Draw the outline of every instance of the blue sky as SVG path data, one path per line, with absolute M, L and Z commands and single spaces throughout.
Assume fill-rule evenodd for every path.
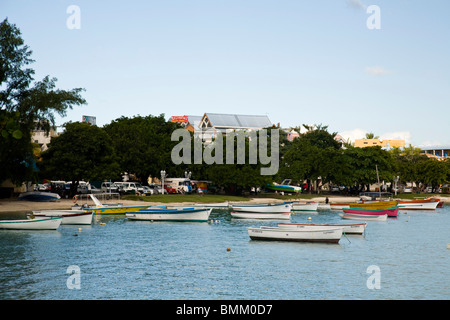
M 70 110 L 65 118 L 58 118 L 58 125 L 68 121 L 81 121 L 82 115 L 96 116 L 100 126 L 122 116 L 149 115 L 202 115 L 206 112 L 250 114 L 267 114 L 273 123 L 280 123 L 282 127 L 321 123 L 351 139 L 362 137 L 365 132 L 373 132 L 383 138 L 406 138 L 407 142 L 417 145 L 450 144 L 450 2 L 445 0 L 418 1 L 392 0 L 321 0 L 313 1 L 291 0 L 168 0 L 126 1 L 2 0 L 0 4 L 1 18 L 18 25 L 26 44 L 32 48 L 37 81 L 48 75 L 58 78 L 57 87 L 63 89 L 84 88 L 87 105 Z M 380 7 L 381 29 L 367 29 L 366 20 L 372 15 L 365 10 L 370 4 Z M 71 15 L 65 11 L 71 4 L 80 7 L 80 29 L 68 29 L 65 22 Z

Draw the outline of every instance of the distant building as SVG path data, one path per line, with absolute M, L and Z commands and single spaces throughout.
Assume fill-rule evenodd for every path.
M 82 118 L 82 122 L 89 123 L 93 125 L 96 125 L 96 118 L 95 116 L 91 116 L 83 115 Z
M 360 148 L 373 146 L 377 146 L 391 148 L 396 148 L 405 147 L 405 140 L 396 140 L 382 139 L 384 140 L 376 139 L 355 139 L 354 146 Z
M 202 118 L 202 116 L 185 115 L 183 116 L 172 116 L 170 119 L 171 122 L 175 122 L 180 123 L 181 126 L 191 132 L 193 132 L 197 130 L 199 130 L 199 125 Z
M 436 146 L 422 147 L 420 148 L 424 154 L 430 157 L 436 158 L 439 159 L 443 159 L 449 157 L 450 157 L 450 145 L 439 145 L 441 146 Z
M 58 136 L 58 134 L 56 130 L 56 127 L 50 127 L 50 131 L 47 133 L 42 129 L 37 129 L 37 128 L 32 131 L 32 135 L 31 138 L 32 142 L 38 144 L 40 148 L 41 152 L 47 150 L 52 138 Z
M 286 134 L 286 140 L 287 140 L 291 142 L 296 138 L 300 136 L 300 134 L 296 131 L 295 130 L 290 128 L 291 129 L 282 129 Z
M 199 124 L 199 128 L 203 130 L 210 129 L 224 133 L 235 130 L 258 130 L 269 127 L 272 127 L 272 124 L 267 115 L 250 115 L 228 114 L 209 113 L 205 113 L 202 118 Z

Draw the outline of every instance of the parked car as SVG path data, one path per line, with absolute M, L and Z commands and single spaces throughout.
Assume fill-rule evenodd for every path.
M 115 183 L 111 182 L 102 182 L 101 187 L 101 191 L 107 193 L 114 193 L 118 192 L 118 187 Z
M 140 183 L 134 182 L 115 182 L 115 183 L 118 187 L 118 191 L 119 193 L 128 194 L 134 194 L 143 193 L 143 187 Z
M 143 186 L 142 189 L 143 191 L 141 192 L 145 195 L 150 195 L 154 194 L 154 189 L 152 189 L 148 186 Z

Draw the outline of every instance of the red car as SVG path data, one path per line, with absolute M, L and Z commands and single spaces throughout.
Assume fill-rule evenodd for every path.
M 166 185 L 165 184 L 164 189 L 168 192 L 166 193 L 172 194 L 170 193 L 175 193 L 175 194 L 177 193 L 177 189 L 174 188 L 170 186 Z

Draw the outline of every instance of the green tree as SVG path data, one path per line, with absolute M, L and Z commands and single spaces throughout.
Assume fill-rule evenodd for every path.
M 340 176 L 337 165 L 340 164 L 341 144 L 334 139 L 337 133 L 328 133 L 327 126 L 317 125 L 311 126 L 303 125 L 308 131 L 297 138 L 293 141 L 285 152 L 282 160 L 278 177 L 280 180 L 284 178 L 290 178 L 294 181 L 300 184 L 305 180 L 309 182 L 317 180 L 320 177 L 324 183 L 331 181 Z
M 378 167 L 379 177 L 380 181 L 393 181 L 394 175 L 393 170 L 394 166 L 392 158 L 388 151 L 384 150 L 378 146 L 372 147 L 360 148 L 350 147 L 344 150 L 343 155 L 344 153 L 345 161 L 351 170 L 346 173 L 349 175 L 348 179 L 359 185 L 365 185 L 368 191 L 371 184 L 377 183 L 376 167 Z
M 171 151 L 177 142 L 171 142 L 171 134 L 176 128 L 180 128 L 179 124 L 171 122 L 165 120 L 163 113 L 159 116 L 138 116 L 130 118 L 126 117 L 119 118 L 104 127 L 105 130 L 111 139 L 118 156 L 118 161 L 122 171 L 128 173 L 135 174 L 138 179 L 145 182 L 149 176 L 156 177 L 160 177 L 160 172 L 163 168 L 170 177 L 184 176 L 184 171 L 185 167 L 174 166 L 171 160 Z
M 53 138 L 47 150 L 42 153 L 42 161 L 40 164 L 42 168 L 41 174 L 45 178 L 68 181 L 72 181 L 71 190 L 72 196 L 76 191 L 79 181 L 100 180 L 109 179 L 114 180 L 120 177 L 120 169 L 111 138 L 107 134 L 103 129 L 88 123 L 75 122 L 73 123 L 66 123 L 64 132 L 57 137 Z
M 373 133 L 366 133 L 365 138 L 368 139 L 377 139 L 380 137 L 378 136 L 377 136 Z
M 24 181 L 35 179 L 35 169 L 31 136 L 32 130 L 36 128 L 43 129 L 48 132 L 51 126 L 55 124 L 54 113 L 65 116 L 67 109 L 75 105 L 81 105 L 86 103 L 80 94 L 84 89 L 78 88 L 67 91 L 56 89 L 56 78 L 45 77 L 42 81 L 38 81 L 33 84 L 35 71 L 28 66 L 34 62 L 31 58 L 32 51 L 24 43 L 19 29 L 5 19 L 0 25 L 0 154 L 0 182 L 10 178 L 14 183 L 19 184 Z

